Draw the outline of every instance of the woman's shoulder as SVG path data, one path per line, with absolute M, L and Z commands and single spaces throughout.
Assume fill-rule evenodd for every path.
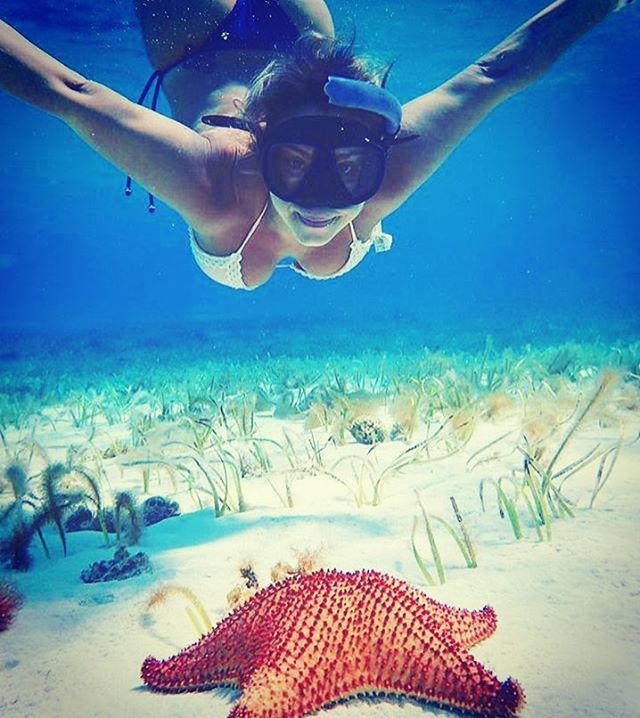
M 251 214 L 263 200 L 265 190 L 252 142 L 246 133 L 226 128 L 211 128 L 199 133 L 207 139 L 209 149 L 205 164 L 206 182 L 210 189 L 205 206 L 200 208 L 195 218 L 184 217 L 200 236 L 216 235 L 220 229 L 227 229 L 246 213 Z

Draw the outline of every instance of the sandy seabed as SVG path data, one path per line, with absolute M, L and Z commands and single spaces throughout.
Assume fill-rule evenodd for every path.
M 133 551 L 145 551 L 154 571 L 124 581 L 84 584 L 79 573 L 95 560 L 112 558 L 115 539 L 106 547 L 99 532 L 68 533 L 68 556 L 62 557 L 60 542 L 52 528 L 45 534 L 52 558 L 46 559 L 36 539 L 32 547 L 35 566 L 28 572 L 4 571 L 2 575 L 17 584 L 26 601 L 10 630 L 0 635 L 0 713 L 7 718 L 227 716 L 239 694 L 221 691 L 177 695 L 154 694 L 141 686 L 140 667 L 146 656 L 169 657 L 198 638 L 185 610 L 185 602 L 175 595 L 151 612 L 146 603 L 158 588 L 168 585 L 187 586 L 203 603 L 214 624 L 228 613 L 227 594 L 241 582 L 239 567 L 250 562 L 263 586 L 270 581 L 270 568 L 279 561 L 294 564 L 301 551 L 315 554 L 318 567 L 356 570 L 364 567 L 391 574 L 421 588 L 439 601 L 473 609 L 490 603 L 497 610 L 498 631 L 471 652 L 502 680 L 513 675 L 526 691 L 528 718 L 617 718 L 640 716 L 640 570 L 638 561 L 638 527 L 640 522 L 640 423 L 636 388 L 630 398 L 630 384 L 615 387 L 604 406 L 586 417 L 561 454 L 556 468 L 568 466 L 596 447 L 599 453 L 619 445 L 619 455 L 605 485 L 589 508 L 600 463 L 596 458 L 562 483 L 562 492 L 571 502 L 575 516 L 555 519 L 541 541 L 521 501 L 518 504 L 524 537 L 517 541 L 507 518 L 500 518 L 493 479 L 522 480 L 522 404 L 503 400 L 492 407 L 486 402 L 472 414 L 472 429 L 456 428 L 446 441 L 435 439 L 430 453 L 390 474 L 380 484 L 380 502 L 372 506 L 374 484 L 386 467 L 448 420 L 418 428 L 413 438 L 386 441 L 373 448 L 356 442 L 347 431 L 343 442 L 330 442 L 331 426 L 316 426 L 313 437 L 322 460 L 312 461 L 309 416 L 277 418 L 272 410 L 256 410 L 245 438 L 234 438 L 235 451 L 257 439 L 270 457 L 268 471 L 254 466 L 241 480 L 246 511 L 228 511 L 217 518 L 205 481 L 189 488 L 183 474 L 157 468 L 149 472 L 149 495 L 171 496 L 181 505 L 182 514 L 146 528 Z M 164 459 L 184 455 L 190 434 L 179 418 L 148 426 L 145 445 L 118 455 L 110 447 L 125 445 L 131 424 L 104 421 L 104 416 L 83 427 L 73 426 L 65 406 L 48 407 L 34 430 L 7 428 L 4 448 L 25 446 L 27 434 L 36 440 L 50 461 L 67 461 L 69 447 L 90 444 L 102 458 L 104 494 L 127 490 L 144 500 L 141 464 L 161 447 Z M 446 583 L 429 586 L 412 553 L 411 532 L 418 518 L 417 547 L 432 574 L 435 567 L 423 529 L 417 495 L 428 513 L 455 524 L 450 497 L 455 496 L 477 556 L 477 568 L 467 568 L 456 545 L 438 521 L 432 521 L 446 574 Z M 329 709 L 326 714 L 336 716 L 451 716 L 451 710 L 388 702 L 373 703 L 358 700 Z M 567 402 L 556 432 L 546 439 L 547 461 L 571 427 L 576 405 Z M 390 424 L 389 403 L 365 402 L 367 414 L 382 426 Z M 300 462 L 294 471 L 274 447 L 285 445 L 285 432 Z M 597 376 L 587 381 L 572 395 L 584 407 Z M 478 494 L 484 479 L 485 511 Z M 285 505 L 288 485 L 292 506 Z M 230 503 L 238 502 L 230 487 Z

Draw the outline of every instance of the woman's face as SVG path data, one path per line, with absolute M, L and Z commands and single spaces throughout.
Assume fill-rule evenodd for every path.
M 279 216 L 294 235 L 298 242 L 305 247 L 320 247 L 327 244 L 343 229 L 358 216 L 364 207 L 364 203 L 338 209 L 330 208 L 302 208 L 291 202 L 285 201 L 270 193 L 271 201 Z
M 271 201 L 280 218 L 291 231 L 300 244 L 307 247 L 318 247 L 326 245 L 342 230 L 360 214 L 364 206 L 364 201 L 353 205 L 338 207 L 304 207 L 283 199 L 270 192 Z M 313 162 L 316 150 L 312 147 L 300 142 L 291 142 L 280 146 L 273 156 L 281 183 L 288 192 L 303 179 Z M 349 182 L 357 183 L 363 165 L 358 148 L 338 147 L 334 152 L 335 165 L 345 186 L 349 188 Z M 279 122 L 299 116 L 343 115 L 334 108 L 314 106 L 301 107 L 281 118 Z M 291 187 L 287 186 L 287 182 L 291 182 Z

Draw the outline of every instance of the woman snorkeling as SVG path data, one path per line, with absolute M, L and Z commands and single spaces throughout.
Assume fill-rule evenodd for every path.
M 309 278 L 328 279 L 350 272 L 374 246 L 379 252 L 389 248 L 390 240 L 379 224 L 425 182 L 448 155 L 493 108 L 534 81 L 574 42 L 630 0 L 557 0 L 514 31 L 505 40 L 442 85 L 402 106 L 384 86 L 387 72 L 354 55 L 351 45 L 336 41 L 331 15 L 323 0 L 190 0 L 187 4 L 155 0 L 136 0 L 135 5 L 153 72 L 137 104 L 64 66 L 0 21 L 0 88 L 61 119 L 103 156 L 149 190 L 149 210 L 155 209 L 155 195 L 177 210 L 189 225 L 192 251 L 201 269 L 215 281 L 235 289 L 253 289 L 268 281 L 283 258 L 292 258 L 291 268 Z M 168 98 L 173 120 L 155 111 L 161 87 Z

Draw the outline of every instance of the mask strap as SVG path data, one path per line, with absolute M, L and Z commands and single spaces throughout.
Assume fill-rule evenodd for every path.
M 400 144 L 418 139 L 421 136 L 417 133 L 412 133 L 399 137 L 394 137 L 387 140 L 383 140 L 383 144 L 385 148 L 388 148 Z
M 201 117 L 201 122 L 210 126 L 237 129 L 245 131 L 255 135 L 257 131 L 256 127 L 250 122 L 241 118 L 232 116 L 213 114 L 209 115 L 205 115 Z

